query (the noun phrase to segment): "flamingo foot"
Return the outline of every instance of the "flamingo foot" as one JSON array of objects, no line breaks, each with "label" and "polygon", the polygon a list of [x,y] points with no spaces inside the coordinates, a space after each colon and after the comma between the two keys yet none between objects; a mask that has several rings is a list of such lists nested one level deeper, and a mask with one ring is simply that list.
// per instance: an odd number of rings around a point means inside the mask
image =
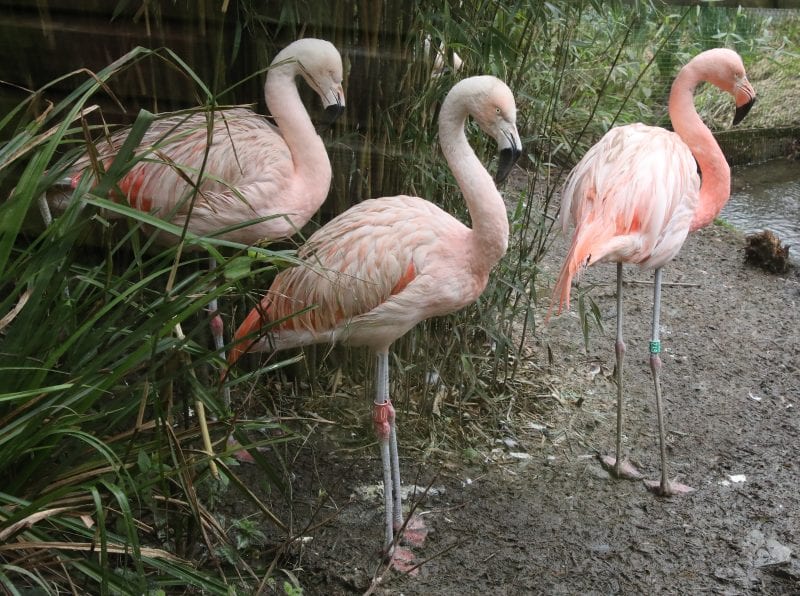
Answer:
[{"label": "flamingo foot", "polygon": [[233,436],[229,436],[227,442],[228,449],[235,449],[232,455],[235,459],[241,463],[254,464],[256,463],[254,458],[246,449],[240,449],[241,445]]},{"label": "flamingo foot", "polygon": [[617,478],[631,480],[642,480],[645,476],[637,470],[638,469],[626,459],[621,460],[618,465],[615,457],[605,455],[607,456],[600,456],[599,459],[604,469]]},{"label": "flamingo foot", "polygon": [[413,553],[408,549],[398,545],[394,547],[389,562],[390,567],[402,573],[410,574],[413,577],[418,575],[419,569],[414,567],[417,565]]},{"label": "flamingo foot", "polygon": [[[418,548],[423,546],[428,534],[429,530],[420,516],[413,515],[405,525],[400,538],[404,544]],[[399,531],[400,527],[395,529]]]},{"label": "flamingo foot", "polygon": [[644,483],[648,490],[659,496],[663,496],[667,497],[672,496],[684,496],[696,490],[695,488],[685,485],[674,480],[663,483],[661,481],[649,480],[645,480]]}]

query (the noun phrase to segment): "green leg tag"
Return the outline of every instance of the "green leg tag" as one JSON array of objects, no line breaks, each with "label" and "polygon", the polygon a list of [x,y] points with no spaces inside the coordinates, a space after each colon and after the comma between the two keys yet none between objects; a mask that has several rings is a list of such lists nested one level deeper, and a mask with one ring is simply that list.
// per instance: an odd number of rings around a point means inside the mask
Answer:
[{"label": "green leg tag", "polygon": [[660,341],[653,341],[649,342],[649,350],[651,354],[659,354],[661,351],[661,346]]}]

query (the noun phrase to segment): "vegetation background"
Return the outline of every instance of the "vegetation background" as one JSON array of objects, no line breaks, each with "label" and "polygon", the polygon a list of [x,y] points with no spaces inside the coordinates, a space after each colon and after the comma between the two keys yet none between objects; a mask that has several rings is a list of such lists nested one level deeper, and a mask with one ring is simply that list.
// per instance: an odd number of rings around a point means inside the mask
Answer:
[{"label": "vegetation background", "polygon": [[[676,70],[697,52],[717,45],[740,51],[765,105],[747,124],[755,128],[798,127],[800,111],[775,109],[797,88],[799,25],[797,11],[728,8],[711,3],[688,7],[651,1],[459,1],[301,2],[125,0],[114,2],[0,1],[0,81],[0,226],[0,584],[9,594],[77,592],[133,594],[195,591],[248,594],[258,585],[276,585],[278,557],[264,569],[249,566],[247,549],[267,546],[260,525],[271,524],[292,541],[291,530],[238,477],[235,461],[223,453],[230,432],[250,447],[276,446],[266,455],[253,449],[266,482],[280,492],[290,463],[281,459],[280,443],[292,441],[293,397],[325,397],[333,411],[364,397],[366,362],[362,351],[310,350],[266,360],[227,381],[236,395],[232,409],[224,407],[214,371],[222,364],[207,338],[208,301],[220,296],[228,330],[250,308],[276,270],[292,262],[293,245],[249,248],[189,234],[178,248],[153,247],[142,226],[182,231],[105,199],[105,194],[137,159],[122,153],[97,188],[77,190],[75,204],[44,231],[34,204],[91,140],[120,125],[129,125],[135,139],[159,112],[246,103],[265,113],[262,88],[265,69],[278,49],[299,36],[319,36],[336,43],[346,60],[347,114],[325,135],[336,174],[329,199],[311,229],[364,198],[405,192],[424,196],[465,219],[465,207],[438,151],[435,126],[438,103],[455,80],[473,74],[495,73],[514,89],[527,158],[508,192],[513,244],[478,305],[450,317],[423,323],[396,346],[393,364],[401,370],[393,390],[399,409],[417,414],[412,430],[447,448],[463,447],[512,405],[521,384],[536,381],[516,378],[521,346],[535,331],[533,312],[546,306],[536,263],[548,249],[559,180],[585,149],[612,125],[637,121],[667,125],[666,98]],[[218,475],[201,449],[192,400],[200,400],[212,414]],[[214,508],[234,491],[263,511],[260,520],[226,520]],[[715,130],[728,127],[730,105],[701,90],[696,104]],[[426,39],[449,59],[456,53],[465,61],[462,70],[431,77],[435,55],[425,49]],[[589,300],[578,297],[586,334],[600,315]],[[221,263],[215,273],[206,272],[200,248],[213,252]],[[299,591],[303,579],[284,571],[283,591]],[[455,390],[442,397],[430,373]],[[126,213],[130,218],[112,223],[106,210]],[[174,324],[182,323],[187,336],[175,336]],[[479,154],[492,155],[476,136]]]}]

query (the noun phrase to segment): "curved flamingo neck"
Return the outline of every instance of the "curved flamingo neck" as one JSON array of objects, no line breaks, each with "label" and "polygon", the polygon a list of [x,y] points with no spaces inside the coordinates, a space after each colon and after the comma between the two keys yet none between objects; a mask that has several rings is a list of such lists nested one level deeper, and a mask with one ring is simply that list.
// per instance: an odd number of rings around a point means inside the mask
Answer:
[{"label": "curved flamingo neck", "polygon": [[439,120],[439,136],[443,153],[463,195],[469,211],[472,224],[472,240],[475,251],[473,257],[473,264],[487,270],[494,266],[505,253],[507,249],[509,232],[508,218],[504,202],[491,176],[475,154],[466,137],[465,128],[468,111],[464,102],[445,102],[441,108]]},{"label": "curved flamingo neck", "polygon": [[[287,210],[297,210],[304,207],[313,207],[312,213],[316,211],[321,203],[327,195],[331,178],[331,166],[324,143],[316,131],[299,94],[296,79],[300,72],[300,66],[295,60],[278,66],[274,66],[268,71],[265,84],[265,97],[269,113],[274,119],[289,150],[294,167],[295,179],[306,188],[307,192],[288,193],[280,199]],[[290,58],[281,52],[274,59],[273,64],[279,64]],[[315,189],[318,195],[323,188],[325,193],[316,201],[310,201]],[[298,205],[291,205],[293,199]]]},{"label": "curved flamingo neck", "polygon": [[698,115],[694,105],[694,91],[698,84],[706,79],[698,66],[698,60],[695,59],[682,68],[672,86],[669,102],[669,114],[675,131],[687,145],[698,163],[702,176],[699,199],[689,231],[694,231],[713,222],[727,201],[730,195],[730,168],[720,148],[709,129]]}]

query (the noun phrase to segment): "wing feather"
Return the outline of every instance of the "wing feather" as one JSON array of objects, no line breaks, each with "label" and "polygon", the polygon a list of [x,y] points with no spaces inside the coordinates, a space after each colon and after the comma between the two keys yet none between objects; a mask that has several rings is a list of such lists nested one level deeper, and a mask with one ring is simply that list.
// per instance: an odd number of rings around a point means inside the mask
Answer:
[{"label": "wing feather", "polygon": [[563,190],[560,223],[565,232],[571,222],[576,224],[569,252],[560,273],[554,294],[561,308],[569,303],[571,280],[584,267],[600,261],[622,261],[656,268],[675,257],[687,236],[690,222],[698,202],[700,181],[695,160],[687,146],[676,134],[661,128],[633,124],[612,129],[590,149],[570,173]]},{"label": "wing feather", "polygon": [[[435,283],[433,270],[441,260],[440,255],[450,244],[447,240],[469,232],[468,228],[430,202],[416,197],[396,196],[364,201],[334,219],[310,237],[298,253],[306,265],[282,271],[276,278],[261,303],[262,322],[287,320],[271,333],[294,345],[325,340],[347,327],[350,334],[356,329],[381,327],[392,339],[424,318],[453,307],[452,303],[442,304],[449,299],[446,292],[432,292],[430,284]],[[314,310],[290,317],[308,305],[316,305]],[[459,285],[458,274],[453,274],[453,285]],[[456,290],[460,301],[468,293]]]}]

